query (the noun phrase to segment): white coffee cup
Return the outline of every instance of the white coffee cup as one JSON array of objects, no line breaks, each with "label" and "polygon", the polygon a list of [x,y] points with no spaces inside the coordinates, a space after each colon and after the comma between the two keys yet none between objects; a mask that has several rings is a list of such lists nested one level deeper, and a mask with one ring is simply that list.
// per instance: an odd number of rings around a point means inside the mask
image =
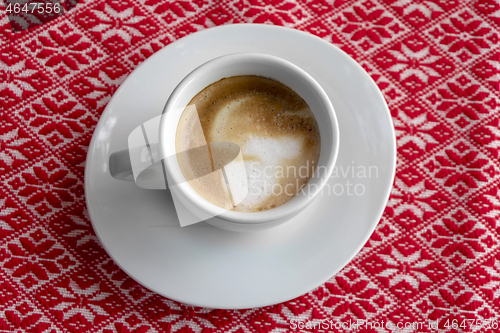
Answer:
[{"label": "white coffee cup", "polygon": [[[259,212],[240,212],[223,210],[205,199],[192,188],[186,180],[176,158],[166,158],[162,160],[163,171],[170,184],[177,184],[171,194],[191,213],[213,226],[232,231],[253,231],[266,229],[284,223],[304,210],[320,194],[321,190],[331,176],[339,150],[339,135],[338,124],[332,104],[322,87],[306,72],[290,62],[276,56],[254,53],[235,53],[213,59],[196,68],[179,83],[169,97],[163,110],[158,131],[158,152],[163,157],[176,156],[176,130],[182,113],[192,98],[209,85],[224,78],[243,75],[255,75],[273,79],[292,89],[296,93],[308,104],[317,122],[321,140],[320,153],[315,173],[303,190],[286,203],[271,209]],[[110,159],[110,170],[123,170],[123,156],[120,151],[115,157],[115,163]],[[165,178],[157,177],[157,182],[165,182]],[[111,171],[114,177],[119,173]],[[119,178],[124,179],[122,174]]]}]

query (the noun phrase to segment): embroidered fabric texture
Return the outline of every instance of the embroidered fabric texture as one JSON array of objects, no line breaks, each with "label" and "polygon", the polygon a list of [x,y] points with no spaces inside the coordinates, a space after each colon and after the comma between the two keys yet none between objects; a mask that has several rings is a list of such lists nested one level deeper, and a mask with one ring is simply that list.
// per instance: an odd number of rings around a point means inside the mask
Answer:
[{"label": "embroidered fabric texture", "polygon": [[[458,327],[458,331],[487,330],[500,317],[500,195],[498,189],[500,170],[500,41],[500,2],[496,0],[433,0],[421,1],[399,0],[286,0],[170,1],[82,0],[68,13],[39,27],[14,33],[4,11],[0,21],[0,331],[61,332],[283,332],[291,329],[291,320],[348,322],[364,318],[373,321],[411,322],[438,321],[441,328],[455,318],[460,325],[465,318],[481,324],[473,329]],[[231,311],[194,308],[168,300],[139,286],[117,267],[103,249],[93,231],[85,207],[83,176],[87,148],[96,124],[110,97],[131,71],[160,48],[184,36],[209,27],[240,22],[282,25],[310,32],[343,49],[367,69],[384,94],[392,114],[398,142],[398,169],[391,198],[376,231],[361,252],[341,272],[312,292],[280,305],[242,311]],[[386,332],[385,328],[368,331]]]}]

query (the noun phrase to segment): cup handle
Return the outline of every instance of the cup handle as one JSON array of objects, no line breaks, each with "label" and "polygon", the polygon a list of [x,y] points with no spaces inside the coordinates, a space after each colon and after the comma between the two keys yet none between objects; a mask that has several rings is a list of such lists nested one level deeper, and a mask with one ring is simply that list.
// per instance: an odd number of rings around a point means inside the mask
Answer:
[{"label": "cup handle", "polygon": [[125,149],[112,153],[109,158],[109,171],[111,176],[116,179],[121,180],[130,181],[134,181],[134,177],[131,164],[129,150]]},{"label": "cup handle", "polygon": [[159,158],[158,151],[159,148],[157,144],[150,144],[152,145],[136,146],[128,149],[117,151],[111,154],[108,161],[110,175],[115,179],[127,181],[134,181],[136,185],[144,189],[164,189],[168,188],[166,181],[161,159]]}]

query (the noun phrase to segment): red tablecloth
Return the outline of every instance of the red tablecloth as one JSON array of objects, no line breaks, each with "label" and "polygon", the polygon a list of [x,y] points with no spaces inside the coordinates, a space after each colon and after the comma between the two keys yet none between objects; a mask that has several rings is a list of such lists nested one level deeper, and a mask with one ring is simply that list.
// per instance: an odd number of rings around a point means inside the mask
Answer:
[{"label": "red tablecloth", "polygon": [[[451,331],[454,318],[458,331],[490,332],[500,325],[500,196],[498,192],[500,135],[500,2],[496,0],[362,0],[358,1],[328,0],[297,1],[291,0],[168,1],[86,0],[58,19],[25,31],[13,33],[3,8],[0,21],[0,330],[35,332],[154,332],[280,332],[299,329],[296,320],[309,325],[328,319],[337,324],[366,318],[371,325],[333,331],[389,332],[376,324],[438,322],[443,331]],[[367,70],[382,90],[391,110],[398,140],[397,176],[389,203],[375,233],[354,260],[325,284],[299,298],[276,306],[240,311],[226,311],[195,308],[168,300],[138,285],[114,264],[95,236],[86,211],[83,184],[86,153],[97,120],[116,89],[134,68],[162,47],[186,35],[212,26],[244,22],[278,24],[310,32],[342,48]],[[303,331],[328,331],[318,326]],[[427,325],[417,331],[437,331]]]}]

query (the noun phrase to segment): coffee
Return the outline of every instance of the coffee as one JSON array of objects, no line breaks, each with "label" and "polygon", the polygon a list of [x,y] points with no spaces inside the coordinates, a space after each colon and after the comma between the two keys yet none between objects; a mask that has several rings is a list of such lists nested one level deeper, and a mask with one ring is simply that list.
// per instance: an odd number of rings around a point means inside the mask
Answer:
[{"label": "coffee", "polygon": [[[176,152],[181,152],[202,150],[207,147],[207,157],[210,153],[208,142],[232,142],[240,147],[245,165],[249,193],[243,201],[235,206],[228,190],[222,170],[215,168],[214,172],[208,174],[198,171],[207,168],[214,170],[213,161],[202,154],[182,154],[182,158],[178,157],[180,168],[194,190],[207,200],[223,208],[243,212],[255,212],[267,210],[278,206],[288,201],[298,194],[313,175],[320,154],[320,137],[318,127],[312,112],[306,103],[291,89],[274,80],[258,76],[236,76],[223,79],[206,87],[191,100],[181,116],[176,133]],[[193,177],[198,173],[207,175],[201,177]]]}]

